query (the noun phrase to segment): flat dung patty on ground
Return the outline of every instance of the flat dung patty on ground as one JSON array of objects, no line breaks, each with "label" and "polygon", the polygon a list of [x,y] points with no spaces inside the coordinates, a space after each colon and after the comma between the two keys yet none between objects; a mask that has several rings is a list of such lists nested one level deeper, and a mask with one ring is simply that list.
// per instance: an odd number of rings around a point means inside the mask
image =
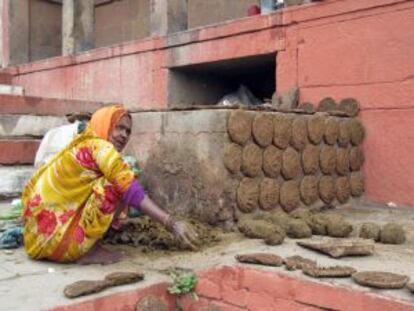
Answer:
[{"label": "flat dung patty on ground", "polygon": [[271,266],[275,266],[280,267],[283,263],[283,259],[279,256],[274,254],[264,253],[254,253],[250,254],[246,254],[236,255],[237,262],[238,261],[242,263],[257,264]]},{"label": "flat dung patty on ground", "polygon": [[365,271],[361,272],[358,272],[352,275],[353,280],[360,285],[365,286],[382,289],[397,289],[402,288],[405,286],[409,279],[407,276],[393,273],[377,271]]},{"label": "flat dung patty on ground", "polygon": [[305,258],[301,256],[297,255],[293,256],[291,256],[284,259],[284,263],[287,270],[292,271],[296,270],[300,270],[302,269],[304,265],[316,266],[317,264],[317,262],[313,260]]},{"label": "flat dung patty on ground", "polygon": [[144,278],[144,274],[139,272],[114,272],[105,276],[105,280],[109,282],[112,286],[117,286],[127,284],[135,283],[143,280]]},{"label": "flat dung patty on ground", "polygon": [[80,296],[87,295],[99,292],[105,289],[110,286],[110,283],[106,281],[100,280],[95,281],[87,280],[81,280],[68,285],[64,288],[64,293],[67,298],[75,298]]},{"label": "flat dung patty on ground", "polygon": [[353,268],[348,266],[337,266],[339,265],[333,266],[325,267],[309,265],[305,265],[302,269],[303,273],[309,276],[316,278],[337,277],[349,277],[354,273],[357,271]]},{"label": "flat dung patty on ground", "polygon": [[303,247],[317,251],[325,254],[330,256],[334,258],[338,258],[348,256],[366,256],[374,254],[374,242],[370,240],[360,239],[345,239],[329,238],[325,238],[319,241],[298,241],[297,244]]}]

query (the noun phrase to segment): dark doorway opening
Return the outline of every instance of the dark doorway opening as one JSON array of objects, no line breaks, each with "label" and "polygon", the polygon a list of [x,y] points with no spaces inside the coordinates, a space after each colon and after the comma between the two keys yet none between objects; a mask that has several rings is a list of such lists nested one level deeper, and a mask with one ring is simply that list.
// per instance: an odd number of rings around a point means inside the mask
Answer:
[{"label": "dark doorway opening", "polygon": [[170,69],[169,80],[169,105],[174,107],[179,106],[202,105],[215,105],[224,96],[230,93],[235,92],[241,84],[247,87],[259,100],[270,99],[275,91],[276,87],[276,53],[261,55],[220,61],[179,67]]}]

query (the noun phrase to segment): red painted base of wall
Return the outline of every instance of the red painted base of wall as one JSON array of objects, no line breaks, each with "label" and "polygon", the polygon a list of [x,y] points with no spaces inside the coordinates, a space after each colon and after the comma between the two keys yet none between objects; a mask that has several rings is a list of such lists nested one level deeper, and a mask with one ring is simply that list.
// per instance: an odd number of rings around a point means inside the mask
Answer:
[{"label": "red painted base of wall", "polygon": [[[372,310],[403,311],[414,310],[414,304],[393,300],[351,289],[313,282],[291,277],[285,274],[239,267],[231,267],[225,266],[200,273],[196,291],[200,299],[195,301],[187,297],[181,300],[185,311],[198,311],[202,306],[213,304],[220,307],[222,311],[270,311],[274,310],[289,311],[343,310],[362,311]],[[76,304],[53,308],[53,311],[107,311],[123,311],[134,310],[137,303],[144,297],[148,295],[154,295],[163,299],[171,311],[175,310],[174,297],[166,293],[167,284],[163,283],[140,290],[116,294]]]}]

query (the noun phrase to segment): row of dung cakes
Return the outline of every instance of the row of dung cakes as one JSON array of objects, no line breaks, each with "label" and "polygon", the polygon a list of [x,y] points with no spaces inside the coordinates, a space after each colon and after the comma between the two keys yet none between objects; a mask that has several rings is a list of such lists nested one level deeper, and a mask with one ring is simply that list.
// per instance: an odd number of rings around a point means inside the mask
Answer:
[{"label": "row of dung cakes", "polygon": [[349,145],[357,146],[361,144],[365,134],[364,129],[361,123],[357,118],[337,117],[331,116],[321,112],[310,115],[289,113],[281,113],[240,110],[236,110],[230,113],[228,124],[228,134],[233,142],[240,145],[244,145],[253,140],[261,147],[266,147],[272,144],[282,149],[286,149],[290,145],[299,151],[303,151],[308,143],[318,145],[323,142],[328,145],[337,145],[340,147],[346,147]]},{"label": "row of dung cakes", "polygon": [[364,190],[364,181],[361,172],[352,172],[346,176],[336,177],[325,175],[307,175],[300,179],[289,180],[287,181],[273,178],[263,177],[252,178],[243,176],[236,190],[237,205],[240,211],[247,213],[253,212],[259,209],[267,211],[281,206],[287,213],[301,206],[311,206],[317,203],[332,204],[336,201],[342,204],[347,202],[351,196],[358,197],[362,195]]},{"label": "row of dung cakes", "polygon": [[310,115],[239,110],[230,113],[228,124],[228,132],[231,142],[225,147],[224,158],[224,163],[227,168],[240,183],[237,191],[238,205],[241,211],[248,212],[258,207],[268,209],[272,206],[280,205],[287,210],[291,210],[302,204],[311,205],[320,200],[326,203],[331,203],[336,199],[341,203],[346,202],[350,196],[360,196],[363,191],[363,178],[360,172],[364,159],[360,146],[364,137],[364,128],[358,119],[352,118],[335,117],[324,113],[318,113]]},{"label": "row of dung cakes", "polygon": [[319,146],[309,145],[301,152],[296,151],[293,147],[288,147],[284,150],[276,147],[272,145],[265,148],[261,148],[251,141],[243,147],[233,143],[226,144],[224,155],[224,164],[231,174],[255,178],[254,177],[265,176],[271,178],[276,178],[280,176],[285,180],[291,180],[306,175],[314,175],[322,174],[336,176],[345,176],[350,172],[360,171],[364,161],[364,156],[361,148],[357,146],[349,147],[337,147],[325,145]]}]

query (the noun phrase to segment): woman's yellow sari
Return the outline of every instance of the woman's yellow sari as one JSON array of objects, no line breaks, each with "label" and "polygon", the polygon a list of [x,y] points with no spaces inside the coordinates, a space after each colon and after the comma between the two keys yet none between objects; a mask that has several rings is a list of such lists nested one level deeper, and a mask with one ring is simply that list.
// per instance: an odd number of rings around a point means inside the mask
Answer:
[{"label": "woman's yellow sari", "polygon": [[91,249],[97,240],[101,239],[111,224],[118,201],[134,180],[134,174],[123,161],[121,156],[110,142],[97,136],[95,131],[89,126],[84,132],[76,137],[65,149],[60,152],[48,163],[40,168],[29,180],[23,192],[22,198],[24,206],[24,245],[29,256],[35,259],[48,259],[61,262],[75,261]]}]

